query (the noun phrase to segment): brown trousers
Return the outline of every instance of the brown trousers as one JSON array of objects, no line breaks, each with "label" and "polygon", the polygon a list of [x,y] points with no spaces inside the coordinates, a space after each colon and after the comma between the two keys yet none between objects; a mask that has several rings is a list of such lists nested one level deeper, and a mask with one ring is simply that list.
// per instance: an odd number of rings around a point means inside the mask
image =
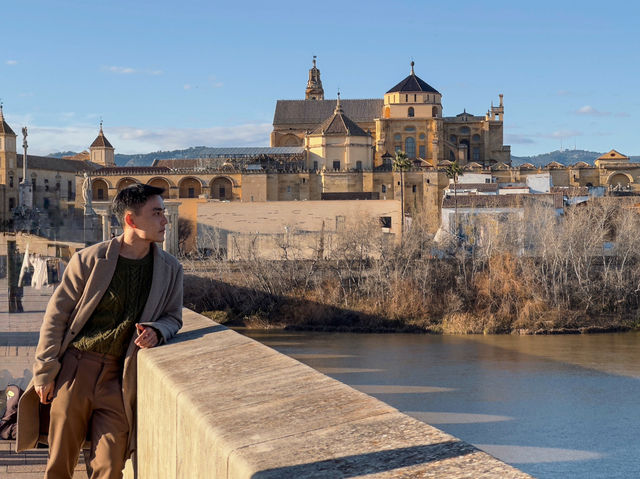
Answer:
[{"label": "brown trousers", "polygon": [[118,359],[107,355],[89,352],[82,352],[74,348],[69,348],[63,356],[61,369],[56,381],[54,397],[51,406],[49,436],[49,458],[44,479],[71,479],[85,438],[91,441],[88,470],[92,471],[91,479],[121,478],[124,467],[128,437],[128,424],[124,408],[121,385],[122,368]]}]

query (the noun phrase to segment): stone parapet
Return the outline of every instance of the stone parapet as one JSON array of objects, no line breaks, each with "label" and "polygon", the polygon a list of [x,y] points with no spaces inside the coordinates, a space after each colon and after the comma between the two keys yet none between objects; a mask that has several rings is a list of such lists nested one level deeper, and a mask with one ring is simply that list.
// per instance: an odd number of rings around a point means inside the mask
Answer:
[{"label": "stone parapet", "polygon": [[360,477],[372,475],[376,477],[519,478],[531,477],[446,433],[409,417],[386,404],[322,374],[293,359],[185,309],[183,330],[169,345],[139,352],[138,363],[138,436],[137,475],[138,479],[187,478],[249,478]]}]

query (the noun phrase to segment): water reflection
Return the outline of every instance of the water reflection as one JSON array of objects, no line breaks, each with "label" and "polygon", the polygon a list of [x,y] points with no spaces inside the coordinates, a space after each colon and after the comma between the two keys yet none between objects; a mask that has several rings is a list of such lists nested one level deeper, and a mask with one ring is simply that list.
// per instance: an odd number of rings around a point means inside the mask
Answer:
[{"label": "water reflection", "polygon": [[476,447],[496,457],[500,457],[504,461],[515,465],[524,464],[547,463],[559,462],[578,461],[594,460],[602,458],[602,454],[596,452],[568,449],[518,446],[511,445],[477,444]]},{"label": "water reflection", "polygon": [[483,414],[454,413],[434,412],[426,411],[428,412],[405,411],[405,413],[421,421],[432,425],[453,424],[461,424],[484,423],[502,421],[509,421],[514,419],[514,418],[506,416]]},{"label": "water reflection", "polygon": [[449,388],[425,386],[411,386],[389,385],[356,385],[354,387],[364,393],[372,395],[389,394],[416,394],[433,393],[454,391],[454,388]]}]

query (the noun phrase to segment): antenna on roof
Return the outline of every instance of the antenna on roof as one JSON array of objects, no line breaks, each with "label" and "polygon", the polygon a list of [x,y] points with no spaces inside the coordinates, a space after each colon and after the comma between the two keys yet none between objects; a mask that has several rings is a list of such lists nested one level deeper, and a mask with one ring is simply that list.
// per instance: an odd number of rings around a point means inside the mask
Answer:
[{"label": "antenna on roof", "polygon": [[413,58],[412,56],[412,60],[410,64],[411,66],[411,75],[414,75],[414,69],[415,61],[414,63]]}]

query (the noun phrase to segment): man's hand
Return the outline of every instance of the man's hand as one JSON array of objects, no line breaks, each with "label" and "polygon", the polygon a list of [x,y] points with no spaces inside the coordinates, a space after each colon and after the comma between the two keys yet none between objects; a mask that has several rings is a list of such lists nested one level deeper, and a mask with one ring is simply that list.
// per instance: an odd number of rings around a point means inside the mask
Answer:
[{"label": "man's hand", "polygon": [[152,348],[158,344],[158,337],[155,330],[151,327],[146,327],[136,323],[136,327],[138,335],[134,342],[137,346],[143,349],[148,348]]},{"label": "man's hand", "polygon": [[40,402],[44,404],[48,404],[52,401],[53,397],[54,387],[54,381],[43,386],[35,386],[35,390],[39,397],[40,398]]}]

